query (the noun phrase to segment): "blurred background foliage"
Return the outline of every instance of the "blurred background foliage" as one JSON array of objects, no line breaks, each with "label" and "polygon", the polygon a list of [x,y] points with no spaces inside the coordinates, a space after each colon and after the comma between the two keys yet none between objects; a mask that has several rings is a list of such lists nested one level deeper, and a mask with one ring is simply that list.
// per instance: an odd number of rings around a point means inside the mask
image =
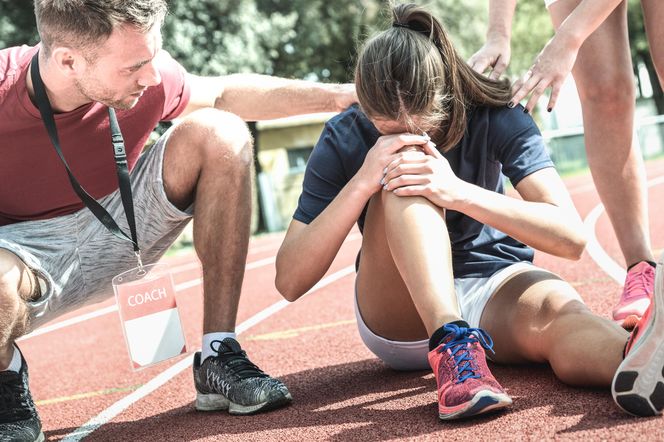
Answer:
[{"label": "blurred background foliage", "polygon": [[[164,27],[164,47],[192,73],[212,75],[240,72],[254,72],[288,77],[340,82],[352,80],[352,69],[358,46],[372,33],[389,25],[388,0],[186,0],[170,0],[170,11]],[[435,15],[442,19],[462,55],[467,58],[483,44],[486,31],[488,0],[428,0],[425,4]],[[519,0],[513,26],[512,61],[507,74],[513,79],[528,69],[534,57],[554,33],[542,0]],[[33,44],[38,41],[35,27],[31,0],[0,0],[0,48],[26,43]],[[633,59],[646,65],[651,73],[652,84],[657,88],[658,82],[650,58],[638,0],[629,0],[630,37]],[[663,109],[661,88],[655,91],[658,108]]]}]

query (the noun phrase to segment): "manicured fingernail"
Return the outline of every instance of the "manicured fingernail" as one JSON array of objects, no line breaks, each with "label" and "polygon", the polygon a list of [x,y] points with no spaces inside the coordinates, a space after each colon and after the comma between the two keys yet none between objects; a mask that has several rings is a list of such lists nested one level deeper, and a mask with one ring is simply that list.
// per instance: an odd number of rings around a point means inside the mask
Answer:
[{"label": "manicured fingernail", "polygon": [[388,190],[388,186],[386,185],[384,185],[383,188],[384,190]]},{"label": "manicured fingernail", "polygon": [[387,172],[387,167],[385,167],[383,171],[384,176]]},{"label": "manicured fingernail", "polygon": [[507,105],[508,108],[514,108],[515,106],[516,105],[512,102],[509,102]]},{"label": "manicured fingernail", "polygon": [[552,108],[550,106],[547,110],[549,113],[552,112]]},{"label": "manicured fingernail", "polygon": [[530,113],[528,112],[530,111],[526,108],[524,108],[523,112],[526,114]]}]

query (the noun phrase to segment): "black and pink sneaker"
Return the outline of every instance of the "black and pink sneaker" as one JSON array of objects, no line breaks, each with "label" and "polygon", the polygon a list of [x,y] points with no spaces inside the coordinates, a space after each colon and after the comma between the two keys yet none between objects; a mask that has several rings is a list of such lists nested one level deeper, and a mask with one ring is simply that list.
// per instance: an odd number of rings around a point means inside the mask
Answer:
[{"label": "black and pink sneaker", "polygon": [[630,335],[625,351],[625,357],[615,374],[612,384],[612,395],[617,405],[625,411],[636,416],[651,416],[660,415],[664,409],[664,254],[657,265],[654,286],[654,294],[648,307]]},{"label": "black and pink sneaker", "polygon": [[429,361],[437,381],[439,411],[439,418],[443,420],[457,419],[478,415],[489,411],[501,409],[512,404],[512,400],[492,375],[487,365],[484,348],[492,350],[493,342],[486,332],[478,328],[471,328],[459,327],[454,324],[446,324],[444,328],[448,333],[442,343],[428,354]]}]

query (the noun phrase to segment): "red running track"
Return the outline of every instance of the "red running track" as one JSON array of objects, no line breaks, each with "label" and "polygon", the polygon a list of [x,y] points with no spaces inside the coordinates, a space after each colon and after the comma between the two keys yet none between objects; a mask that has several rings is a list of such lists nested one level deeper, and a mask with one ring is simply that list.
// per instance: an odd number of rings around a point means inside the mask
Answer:
[{"label": "red running track", "polygon": [[[294,304],[284,303],[274,287],[274,258],[282,237],[280,233],[252,239],[239,315],[240,339],[251,358],[269,373],[285,380],[295,399],[292,407],[250,417],[233,417],[224,412],[202,413],[193,410],[194,392],[189,357],[181,357],[138,372],[131,371],[114,301],[86,307],[56,321],[54,326],[20,342],[29,364],[32,388],[48,439],[120,441],[129,440],[259,440],[263,441],[304,440],[475,440],[628,440],[633,439],[664,440],[664,425],[661,418],[637,419],[624,414],[614,405],[609,390],[575,389],[558,382],[546,365],[506,367],[492,365],[493,372],[514,400],[514,405],[505,413],[454,423],[443,423],[438,420],[434,376],[427,372],[401,373],[388,370],[363,345],[356,330],[352,305],[354,276],[351,268],[361,241],[358,232],[352,232],[328,273],[327,284]],[[539,252],[535,263],[558,273],[573,284],[594,311],[607,317],[621,287],[586,252],[579,262],[565,261]],[[179,305],[190,350],[200,347],[202,303],[199,268],[192,254],[184,254],[166,260],[176,269]],[[664,246],[664,220],[658,203],[664,196],[664,161],[649,162],[651,226],[654,250],[659,254]],[[565,180],[584,219],[599,203],[588,175]],[[593,229],[602,248],[622,266],[619,250],[606,216],[603,212]],[[272,314],[250,322],[246,322],[260,312]]]}]

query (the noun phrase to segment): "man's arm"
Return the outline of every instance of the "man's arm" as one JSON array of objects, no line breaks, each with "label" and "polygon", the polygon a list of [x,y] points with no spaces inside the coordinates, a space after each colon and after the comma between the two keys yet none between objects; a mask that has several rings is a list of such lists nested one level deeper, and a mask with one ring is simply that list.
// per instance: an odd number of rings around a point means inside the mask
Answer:
[{"label": "man's arm", "polygon": [[182,115],[203,107],[213,107],[233,113],[248,121],[254,121],[272,119],[310,113],[341,111],[357,101],[354,84],[325,84],[308,81],[287,79],[257,74],[236,74],[218,77],[203,77],[187,74],[191,92],[189,103]]}]

